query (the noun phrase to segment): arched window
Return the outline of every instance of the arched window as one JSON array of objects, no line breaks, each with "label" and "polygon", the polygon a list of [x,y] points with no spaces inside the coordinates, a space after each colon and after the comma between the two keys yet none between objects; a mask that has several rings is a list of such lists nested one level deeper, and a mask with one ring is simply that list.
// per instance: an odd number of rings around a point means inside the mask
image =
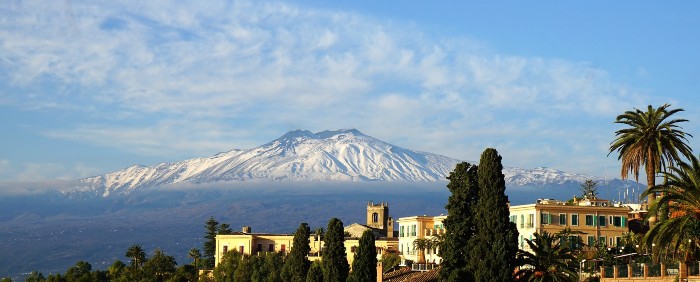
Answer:
[{"label": "arched window", "polygon": [[377,223],[379,219],[378,218],[378,212],[377,214],[376,212],[372,214],[372,222],[376,223],[376,221]]}]

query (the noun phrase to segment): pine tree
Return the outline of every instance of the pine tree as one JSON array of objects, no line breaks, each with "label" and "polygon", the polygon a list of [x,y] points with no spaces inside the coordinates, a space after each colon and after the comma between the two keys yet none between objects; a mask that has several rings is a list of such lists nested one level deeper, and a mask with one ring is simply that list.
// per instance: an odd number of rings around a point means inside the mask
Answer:
[{"label": "pine tree", "polygon": [[322,259],[322,264],[324,280],[326,282],[344,282],[347,280],[349,269],[344,242],[344,233],[342,221],[336,218],[333,218],[329,221],[324,240],[325,249],[324,250],[324,255]]},{"label": "pine tree", "polygon": [[355,254],[352,270],[349,281],[363,282],[364,281],[376,281],[377,277],[377,273],[376,269],[377,265],[375,240],[373,232],[370,230],[365,230],[362,235],[359,241],[359,245]]},{"label": "pine tree", "polygon": [[471,272],[468,267],[471,261],[468,243],[474,235],[475,231],[476,217],[476,206],[478,199],[479,188],[478,185],[477,166],[463,162],[456,165],[455,169],[450,173],[449,182],[447,186],[451,193],[446,208],[448,212],[448,217],[443,221],[446,231],[443,242],[440,246],[440,255],[443,259],[440,275],[440,281],[472,281]]},{"label": "pine tree", "polygon": [[307,258],[307,256],[310,251],[310,243],[309,239],[310,235],[310,228],[306,223],[302,223],[295,233],[293,240],[293,245],[290,253],[285,260],[285,265],[283,271],[289,274],[289,281],[296,282],[301,282],[305,281],[310,267],[310,262]]},{"label": "pine tree", "polygon": [[203,263],[205,269],[213,269],[215,263],[216,241],[216,237],[219,223],[213,217],[209,217],[211,218],[205,222],[205,240],[203,244]]},{"label": "pine tree", "polygon": [[489,148],[482,153],[477,172],[478,176],[479,197],[476,207],[476,230],[471,251],[471,256],[474,260],[473,276],[475,281],[512,281],[512,275],[515,265],[515,258],[517,251],[517,229],[509,220],[508,199],[505,193],[505,182],[502,170],[501,157],[495,149]]}]

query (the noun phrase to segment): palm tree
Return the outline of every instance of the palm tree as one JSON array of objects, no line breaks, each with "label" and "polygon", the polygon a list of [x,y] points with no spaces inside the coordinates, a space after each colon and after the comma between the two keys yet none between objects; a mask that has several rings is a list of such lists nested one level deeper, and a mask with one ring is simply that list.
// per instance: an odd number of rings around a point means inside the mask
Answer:
[{"label": "palm tree", "polygon": [[193,265],[196,269],[198,267],[197,260],[201,258],[201,254],[202,255],[200,250],[196,248],[193,248],[189,251],[188,256],[191,258],[193,258]]},{"label": "palm tree", "polygon": [[140,245],[136,244],[133,244],[127,251],[125,255],[127,257],[131,258],[131,265],[133,269],[135,269],[141,266],[145,263],[146,257],[146,255],[144,251]]},{"label": "palm tree", "polygon": [[648,248],[654,244],[660,249],[667,250],[679,256],[682,252],[687,261],[693,255],[692,250],[697,248],[700,244],[700,162],[697,157],[691,155],[688,162],[681,162],[675,167],[671,167],[669,172],[662,173],[667,179],[665,184],[654,186],[643,194],[661,193],[661,196],[656,203],[652,204],[649,210],[649,214],[657,212],[663,207],[668,207],[669,219],[662,222],[652,227],[643,239]]},{"label": "palm tree", "polygon": [[[646,112],[636,109],[632,111],[627,111],[617,117],[615,123],[624,124],[630,127],[616,131],[616,138],[610,145],[609,154],[615,151],[619,153],[618,160],[622,161],[621,172],[621,178],[626,180],[630,173],[634,175],[634,179],[638,181],[640,169],[644,165],[647,180],[647,190],[655,186],[656,173],[664,171],[681,160],[681,156],[689,157],[693,153],[687,142],[687,136],[693,136],[682,131],[679,124],[688,120],[684,119],[676,119],[668,120],[673,114],[683,111],[683,109],[668,109],[670,104],[665,104],[655,109],[650,104]],[[649,205],[655,201],[655,194],[647,192]],[[655,215],[648,220],[653,224],[656,220]]]},{"label": "palm tree", "polygon": [[545,231],[541,234],[535,233],[533,240],[525,239],[532,252],[520,250],[517,256],[517,261],[520,268],[513,276],[519,281],[577,281],[577,274],[575,268],[571,263],[575,258],[570,249],[564,245],[560,244],[561,240],[556,236],[550,234]]},{"label": "palm tree", "polygon": [[428,247],[430,240],[426,238],[418,238],[413,241],[413,248],[418,251],[418,263],[425,263],[425,257],[424,250]]}]

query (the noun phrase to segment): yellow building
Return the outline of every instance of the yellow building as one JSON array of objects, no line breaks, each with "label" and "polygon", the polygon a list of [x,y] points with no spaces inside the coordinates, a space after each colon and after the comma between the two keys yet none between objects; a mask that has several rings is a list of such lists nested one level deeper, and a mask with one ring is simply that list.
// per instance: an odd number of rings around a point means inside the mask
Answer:
[{"label": "yellow building", "polygon": [[529,246],[524,239],[532,239],[534,233],[541,233],[545,231],[549,233],[556,233],[566,228],[570,228],[573,232],[583,232],[579,235],[585,245],[593,245],[599,242],[609,246],[616,246],[620,244],[623,233],[628,232],[628,218],[631,210],[628,206],[614,205],[609,200],[589,199],[576,200],[572,203],[567,203],[550,199],[540,199],[534,204],[510,206],[510,221],[516,223],[519,234],[519,245],[521,249],[529,250]]},{"label": "yellow building", "polygon": [[[399,244],[399,253],[402,258],[402,264],[418,261],[418,252],[414,249],[413,244],[414,241],[419,238],[425,238],[432,239],[439,234],[444,234],[445,231],[443,222],[447,217],[446,215],[434,216],[422,216],[401,217],[397,221],[399,228],[398,232]],[[438,255],[438,248],[432,248],[424,251],[426,262],[435,263],[440,264],[442,259]]]},{"label": "yellow building", "polygon": [[[380,259],[385,252],[396,253],[398,246],[398,239],[394,238],[393,223],[392,219],[388,213],[388,204],[384,203],[376,204],[369,202],[367,209],[367,225],[355,223],[345,227],[344,229],[350,236],[345,238],[344,246],[345,245],[348,262],[351,266],[354,259],[355,252],[359,244],[359,238],[364,230],[371,229],[375,235],[375,245],[377,249],[377,258]],[[228,251],[235,250],[241,253],[249,255],[255,255],[259,253],[270,252],[280,252],[289,253],[293,247],[293,240],[294,234],[282,234],[252,233],[250,227],[244,226],[241,232],[234,232],[233,234],[216,236],[215,266],[218,265],[224,253]],[[318,238],[315,234],[311,234],[309,239],[311,250],[308,257],[312,261],[317,260],[322,258],[323,244],[322,238]]]}]

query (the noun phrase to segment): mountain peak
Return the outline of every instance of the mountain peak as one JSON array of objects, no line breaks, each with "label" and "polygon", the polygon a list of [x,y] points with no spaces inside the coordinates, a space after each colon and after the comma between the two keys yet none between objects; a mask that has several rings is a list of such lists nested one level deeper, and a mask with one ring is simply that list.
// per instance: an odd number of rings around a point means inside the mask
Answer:
[{"label": "mountain peak", "polygon": [[343,134],[348,135],[352,135],[358,137],[364,137],[368,136],[355,129],[341,129],[337,130],[331,131],[328,130],[322,131],[315,134],[316,137],[320,139],[326,139],[334,136]]}]

